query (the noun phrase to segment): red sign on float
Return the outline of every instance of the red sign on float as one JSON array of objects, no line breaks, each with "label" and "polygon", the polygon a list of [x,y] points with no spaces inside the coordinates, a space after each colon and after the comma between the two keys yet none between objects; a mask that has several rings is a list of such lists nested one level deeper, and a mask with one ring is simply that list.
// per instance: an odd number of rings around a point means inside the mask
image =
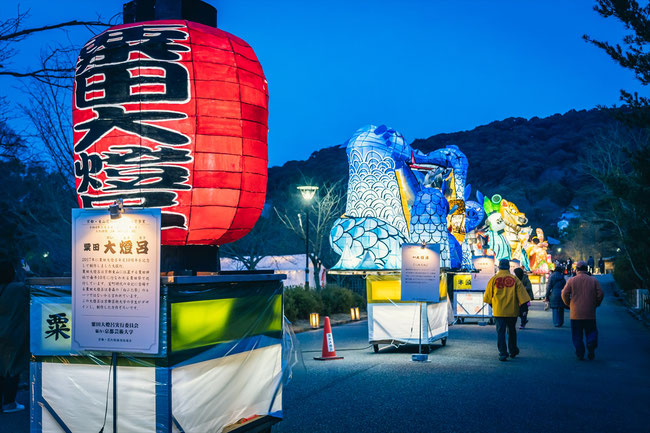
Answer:
[{"label": "red sign on float", "polygon": [[102,208],[121,198],[126,206],[162,208],[162,243],[166,245],[203,244],[211,245],[232,242],[248,233],[259,217],[265,200],[267,176],[268,88],[262,69],[252,49],[243,40],[215,28],[192,22],[174,20],[138,23],[116,26],[91,39],[82,49],[78,60],[75,78],[73,108],[75,178],[80,206],[84,208]]}]

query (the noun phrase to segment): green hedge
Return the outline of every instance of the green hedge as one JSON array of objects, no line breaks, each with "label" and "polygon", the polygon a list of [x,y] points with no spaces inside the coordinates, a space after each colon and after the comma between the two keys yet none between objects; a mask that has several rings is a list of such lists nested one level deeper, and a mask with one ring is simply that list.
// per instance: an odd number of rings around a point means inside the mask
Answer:
[{"label": "green hedge", "polygon": [[290,321],[294,321],[297,319],[309,318],[309,314],[313,312],[320,312],[323,308],[323,303],[318,293],[312,290],[305,290],[304,288],[297,286],[299,287],[286,288],[284,292],[284,314]]},{"label": "green hedge", "polygon": [[286,317],[291,321],[303,319],[309,319],[309,315],[314,312],[324,315],[329,315],[337,313],[349,313],[351,307],[359,307],[361,311],[366,309],[366,303],[362,296],[345,288],[329,285],[319,292],[298,287],[285,288],[284,295],[284,312]]}]

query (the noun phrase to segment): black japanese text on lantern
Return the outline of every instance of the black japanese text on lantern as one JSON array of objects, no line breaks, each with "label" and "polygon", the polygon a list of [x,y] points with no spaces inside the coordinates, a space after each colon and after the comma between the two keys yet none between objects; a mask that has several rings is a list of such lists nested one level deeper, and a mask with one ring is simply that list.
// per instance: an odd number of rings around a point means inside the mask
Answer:
[{"label": "black japanese text on lantern", "polygon": [[[175,227],[188,228],[185,216],[179,213],[164,212],[165,208],[177,206],[178,191],[191,189],[189,164],[192,160],[191,150],[186,148],[191,139],[169,123],[188,118],[188,114],[182,106],[190,101],[190,79],[188,70],[182,61],[182,54],[190,52],[188,30],[182,25],[160,24],[148,24],[119,28],[105,32],[88,42],[81,51],[76,68],[74,97],[75,107],[89,115],[75,119],[74,131],[80,133],[75,140],[75,175],[78,179],[77,190],[81,198],[83,207],[103,206],[118,198],[123,199],[126,205],[163,208],[163,228]],[[116,130],[121,138],[97,147],[101,140]]]}]

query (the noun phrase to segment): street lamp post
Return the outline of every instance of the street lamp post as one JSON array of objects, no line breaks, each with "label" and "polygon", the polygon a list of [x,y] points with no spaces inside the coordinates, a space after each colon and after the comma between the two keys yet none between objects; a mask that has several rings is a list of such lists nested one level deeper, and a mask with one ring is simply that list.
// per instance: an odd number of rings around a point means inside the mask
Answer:
[{"label": "street lamp post", "polygon": [[305,289],[309,289],[309,205],[311,201],[314,197],[318,189],[318,186],[298,186],[297,188],[300,192],[305,202],[306,206],[305,210],[306,222],[305,234],[306,234],[305,250],[306,254],[305,265]]}]

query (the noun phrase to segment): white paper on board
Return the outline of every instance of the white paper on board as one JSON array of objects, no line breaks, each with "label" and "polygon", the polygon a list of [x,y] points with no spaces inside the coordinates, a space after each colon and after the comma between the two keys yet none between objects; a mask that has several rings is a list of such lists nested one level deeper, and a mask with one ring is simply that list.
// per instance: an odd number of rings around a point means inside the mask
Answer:
[{"label": "white paper on board", "polygon": [[401,301],[439,302],[440,298],[440,245],[436,244],[402,244],[401,295]]},{"label": "white paper on board", "polygon": [[72,351],[92,350],[97,351],[158,354],[159,338],[160,256],[160,209],[148,209],[130,210],[117,219],[111,219],[107,210],[91,209],[72,209],[72,259],[73,263],[72,286]]}]

